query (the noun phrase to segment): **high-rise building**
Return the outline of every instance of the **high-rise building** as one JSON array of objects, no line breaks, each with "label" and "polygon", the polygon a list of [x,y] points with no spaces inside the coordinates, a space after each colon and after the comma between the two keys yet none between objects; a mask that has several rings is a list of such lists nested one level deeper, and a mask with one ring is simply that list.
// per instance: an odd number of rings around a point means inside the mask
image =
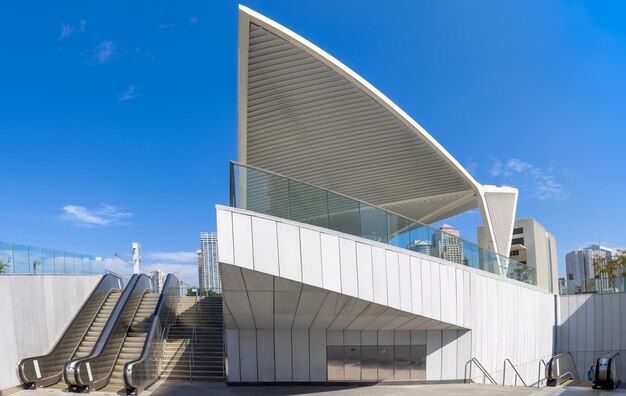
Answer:
[{"label": "high-rise building", "polygon": [[595,273],[594,262],[599,258],[610,258],[613,254],[613,249],[599,245],[592,245],[588,247],[577,249],[566,254],[566,279],[572,280],[587,279],[594,278],[596,274]]},{"label": "high-rise building", "polygon": [[462,241],[459,239],[460,235],[459,230],[447,224],[443,224],[439,229],[440,232],[434,234],[432,238],[432,255],[460,264],[464,264],[463,247]]},{"label": "high-rise building", "polygon": [[159,269],[155,269],[155,270],[150,271],[150,277],[152,278],[154,291],[160,293],[162,292],[166,277],[165,273]]},{"label": "high-rise building", "polygon": [[199,268],[199,287],[204,290],[210,290],[221,294],[221,284],[219,272],[217,248],[217,232],[200,232],[200,245],[198,262]]},{"label": "high-rise building", "polygon": [[[523,218],[515,220],[513,227],[511,246],[509,254],[509,258],[534,269],[536,273],[537,282],[537,286],[543,290],[554,293],[558,293],[558,267],[556,245],[556,238],[541,224],[533,218]],[[485,239],[484,228],[482,225],[478,227],[478,237],[479,247]]]},{"label": "high-rise building", "polygon": [[198,282],[199,288],[203,289],[208,288],[208,280],[206,276],[206,273],[204,265],[204,261],[202,253],[202,249],[197,249],[196,254],[197,254],[198,276]]}]

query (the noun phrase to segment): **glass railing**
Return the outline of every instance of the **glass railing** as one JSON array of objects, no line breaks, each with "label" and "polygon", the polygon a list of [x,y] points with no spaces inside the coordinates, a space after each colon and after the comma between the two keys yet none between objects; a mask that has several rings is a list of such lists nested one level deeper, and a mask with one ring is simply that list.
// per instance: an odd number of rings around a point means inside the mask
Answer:
[{"label": "glass railing", "polygon": [[38,247],[9,243],[0,241],[0,274],[105,274],[105,263],[103,259],[94,256]]},{"label": "glass railing", "polygon": [[473,243],[402,216],[334,192],[251,166],[231,162],[231,171],[230,206],[322,227],[384,243],[486,271],[530,284],[536,285],[536,275],[534,269],[516,261],[479,247]]},{"label": "glass railing", "polygon": [[626,292],[626,277],[618,277],[608,278],[603,278],[580,279],[576,280],[567,280],[561,279],[559,283],[560,295],[590,294],[594,293],[601,294],[624,293]]}]

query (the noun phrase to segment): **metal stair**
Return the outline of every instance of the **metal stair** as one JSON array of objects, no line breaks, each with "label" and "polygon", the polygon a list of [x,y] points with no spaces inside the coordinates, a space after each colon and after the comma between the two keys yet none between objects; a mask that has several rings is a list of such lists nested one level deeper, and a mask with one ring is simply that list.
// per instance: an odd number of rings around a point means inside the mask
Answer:
[{"label": "metal stair", "polygon": [[[73,359],[81,358],[86,356],[90,353],[102,331],[114,308],[121,295],[121,292],[111,292],[103,304],[88,330],[85,336],[81,341],[77,349],[72,358]],[[61,381],[47,388],[58,389],[67,389],[68,387],[63,377],[61,377]]]},{"label": "metal stair", "polygon": [[174,380],[197,381],[224,381],[223,344],[223,326],[222,297],[204,297],[196,301],[196,297],[181,297],[179,305],[179,315],[176,323],[170,327],[164,359],[164,369],[161,375],[161,379]]},{"label": "metal stair", "polygon": [[143,297],[124,340],[114,367],[113,372],[107,386],[99,390],[106,392],[125,392],[123,377],[123,370],[125,363],[139,358],[143,348],[146,337],[150,329],[151,319],[160,295],[157,293],[146,293]]}]

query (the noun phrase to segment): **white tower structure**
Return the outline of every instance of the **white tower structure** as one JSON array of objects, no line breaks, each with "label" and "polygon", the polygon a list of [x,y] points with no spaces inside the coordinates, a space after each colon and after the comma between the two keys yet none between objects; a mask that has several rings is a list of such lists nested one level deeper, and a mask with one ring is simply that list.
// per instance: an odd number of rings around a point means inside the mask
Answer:
[{"label": "white tower structure", "polygon": [[137,274],[141,273],[141,247],[139,243],[137,242],[133,242],[132,245],[132,253],[133,273]]}]

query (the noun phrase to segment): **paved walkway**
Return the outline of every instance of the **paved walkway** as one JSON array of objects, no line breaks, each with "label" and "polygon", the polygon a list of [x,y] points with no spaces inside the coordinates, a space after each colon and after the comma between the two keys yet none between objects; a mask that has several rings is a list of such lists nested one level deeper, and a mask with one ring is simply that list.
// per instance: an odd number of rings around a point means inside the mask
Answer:
[{"label": "paved walkway", "polygon": [[[604,391],[593,390],[587,387],[543,388],[504,387],[500,386],[476,384],[449,384],[409,385],[386,385],[355,387],[337,386],[227,386],[223,383],[198,382],[193,383],[169,381],[165,382],[160,381],[141,395],[148,396],[174,396],[178,395],[193,396],[252,396],[256,395],[281,396],[313,395],[340,396],[393,396],[426,395],[440,396],[447,395],[507,396],[524,395],[547,396],[600,396],[626,396],[626,389],[618,389],[614,391]],[[15,394],[22,396],[34,395],[68,396],[68,391],[52,390],[43,388],[38,390],[26,390]],[[91,392],[90,395],[113,395],[105,392]]]}]

